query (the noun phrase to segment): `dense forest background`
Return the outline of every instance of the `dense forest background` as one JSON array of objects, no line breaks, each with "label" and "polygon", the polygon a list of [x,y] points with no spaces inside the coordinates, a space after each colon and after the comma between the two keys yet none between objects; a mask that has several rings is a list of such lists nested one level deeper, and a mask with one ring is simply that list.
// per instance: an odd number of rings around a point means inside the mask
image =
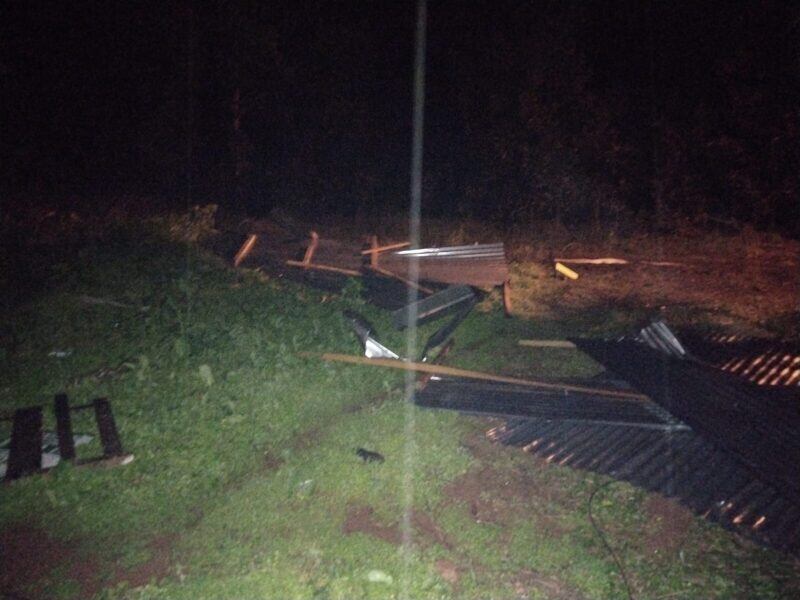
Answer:
[{"label": "dense forest background", "polygon": [[[7,3],[2,9],[0,187],[6,206],[44,198],[70,204],[109,202],[123,195],[161,198],[165,204],[211,203],[261,216],[277,206],[298,212],[372,216],[402,213],[407,206],[411,139],[411,93],[415,7],[413,2],[295,2],[162,0],[158,2]],[[745,224],[797,234],[800,229],[800,9],[796,3],[771,0],[732,2],[599,1],[429,2],[428,14],[423,212],[428,215],[486,219],[504,223],[545,219],[602,225],[637,218],[667,227],[678,220],[738,227]]]}]

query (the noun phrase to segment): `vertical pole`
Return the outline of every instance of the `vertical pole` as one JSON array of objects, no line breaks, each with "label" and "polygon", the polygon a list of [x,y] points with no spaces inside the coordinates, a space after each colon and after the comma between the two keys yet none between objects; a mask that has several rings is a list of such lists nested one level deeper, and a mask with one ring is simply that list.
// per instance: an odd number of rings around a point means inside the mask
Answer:
[{"label": "vertical pole", "polygon": [[[426,0],[417,0],[413,94],[413,127],[410,195],[409,236],[411,249],[419,249],[420,235],[424,118],[425,70],[425,53],[427,10]],[[413,481],[415,450],[415,407],[413,403],[415,376],[413,372],[407,372],[405,380],[405,395],[406,399],[404,433],[404,472],[403,479],[404,511],[402,523],[402,547],[404,568],[400,582],[400,598],[405,600],[410,598],[411,580],[411,570],[413,554],[412,525],[411,521],[414,496]],[[417,319],[416,303],[419,295],[417,287],[411,286],[408,292],[408,323],[416,323]],[[413,326],[407,329],[406,344],[406,356],[413,360],[417,354],[416,344],[417,328]],[[419,259],[415,256],[411,256],[409,262],[408,278],[415,283],[419,282]]]}]

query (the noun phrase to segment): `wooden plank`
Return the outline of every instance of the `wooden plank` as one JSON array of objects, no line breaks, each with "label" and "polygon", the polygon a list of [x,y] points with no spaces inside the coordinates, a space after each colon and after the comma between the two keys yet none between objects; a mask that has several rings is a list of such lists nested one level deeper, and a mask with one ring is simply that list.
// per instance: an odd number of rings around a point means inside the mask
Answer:
[{"label": "wooden plank", "polygon": [[9,481],[38,472],[41,468],[42,436],[42,408],[38,406],[16,410],[14,414],[9,456],[5,480]]},{"label": "wooden plank", "polygon": [[518,345],[527,347],[544,348],[552,348],[575,349],[576,345],[572,342],[567,340],[519,340]]},{"label": "wooden plank", "polygon": [[673,267],[680,267],[685,265],[683,263],[668,261],[650,261],[646,260],[632,261],[625,259],[610,257],[602,258],[558,258],[552,259],[556,262],[567,264],[600,265],[621,265],[640,264],[652,266]]},{"label": "wooden plank", "polygon": [[308,269],[326,271],[339,273],[350,276],[361,276],[361,272],[357,271],[333,266],[307,263],[293,260],[286,260],[286,265]]},{"label": "wooden plank", "polygon": [[[410,246],[410,241],[395,243],[383,246],[377,246],[377,239],[376,244],[368,249],[362,250],[361,253],[363,255],[380,253],[392,250],[403,248]],[[373,238],[376,236],[372,236]]]},{"label": "wooden plank", "polygon": [[503,284],[503,303],[505,316],[510,317],[512,316],[511,284],[510,279],[506,279]]},{"label": "wooden plank", "polygon": [[322,360],[362,365],[383,367],[416,372],[497,382],[544,389],[549,389],[567,392],[579,392],[629,400],[643,401],[650,399],[643,394],[585,386],[549,382],[497,375],[446,366],[391,359],[371,358],[333,353],[322,353],[300,352],[299,356],[321,358]]},{"label": "wooden plank", "polygon": [[238,267],[245,258],[249,255],[253,248],[257,240],[258,236],[255,234],[251,234],[246,240],[234,257],[234,267]]},{"label": "wooden plank", "polygon": [[370,247],[371,252],[370,257],[370,266],[374,269],[379,268],[379,254],[377,250],[378,246],[378,240],[376,235],[372,235],[370,238]]},{"label": "wooden plank", "polygon": [[104,457],[119,456],[124,454],[117,430],[110,404],[107,399],[103,398],[93,400],[95,415],[99,433],[104,452]]},{"label": "wooden plank", "polygon": [[310,265],[313,255],[319,244],[319,236],[316,232],[312,230],[310,234],[311,234],[311,240],[305,252],[304,257],[302,263],[305,265]]},{"label": "wooden plank", "polygon": [[64,460],[70,460],[75,458],[75,449],[69,404],[66,394],[57,394],[54,400],[54,411],[56,418],[56,424],[60,456]]}]

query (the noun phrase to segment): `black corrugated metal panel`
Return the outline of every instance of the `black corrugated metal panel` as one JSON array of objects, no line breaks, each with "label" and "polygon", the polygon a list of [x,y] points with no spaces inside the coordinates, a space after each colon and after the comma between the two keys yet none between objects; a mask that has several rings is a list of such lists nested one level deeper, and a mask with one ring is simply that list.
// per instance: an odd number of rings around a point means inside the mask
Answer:
[{"label": "black corrugated metal panel", "polygon": [[454,285],[421,299],[411,305],[405,306],[395,311],[392,316],[394,326],[398,329],[408,328],[410,324],[409,320],[412,313],[415,317],[414,325],[420,325],[432,320],[449,314],[468,304],[472,307],[477,301],[476,294],[470,286],[464,285]]},{"label": "black corrugated metal panel", "polygon": [[610,475],[651,491],[675,498],[698,514],[767,545],[797,554],[800,550],[800,507],[774,487],[756,477],[729,453],[721,450],[691,430],[669,432],[618,425],[525,419],[513,419],[489,431],[490,438],[501,443],[523,447],[527,452],[540,456],[548,462]]},{"label": "black corrugated metal panel", "polygon": [[724,371],[742,377],[756,384],[770,386],[800,386],[800,348],[793,344],[768,339],[750,338],[727,334],[718,334],[702,335],[692,332],[681,332],[680,336],[693,356]]},{"label": "black corrugated metal panel", "polygon": [[662,319],[655,319],[639,331],[633,339],[665,354],[681,358],[689,358],[710,365],[759,385],[772,386],[800,386],[800,349],[797,345],[775,340],[743,337],[734,334],[720,333],[700,334],[696,331],[686,330],[676,335]]},{"label": "black corrugated metal panel", "polygon": [[575,339],[576,345],[616,375],[625,379],[660,405],[720,450],[729,452],[756,477],[779,490],[792,502],[800,503],[800,402],[765,394],[757,387],[711,368],[667,356],[633,341],[612,342],[599,340]]},{"label": "black corrugated metal panel", "polygon": [[432,378],[424,389],[416,393],[415,402],[422,407],[455,410],[472,414],[481,414],[499,416],[518,416],[575,421],[587,421],[613,423],[626,423],[632,426],[656,428],[661,429],[686,427],[667,416],[652,403],[634,400],[616,399],[605,396],[564,391],[542,390],[513,385],[452,378]]}]

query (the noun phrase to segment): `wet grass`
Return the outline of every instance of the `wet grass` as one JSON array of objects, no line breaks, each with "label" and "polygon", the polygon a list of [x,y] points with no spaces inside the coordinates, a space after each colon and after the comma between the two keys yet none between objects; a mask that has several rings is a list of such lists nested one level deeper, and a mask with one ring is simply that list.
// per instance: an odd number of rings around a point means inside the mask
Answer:
[{"label": "wet grass", "polygon": [[[49,407],[53,394],[64,390],[77,403],[106,395],[111,401],[125,448],[137,458],[128,466],[103,471],[61,465],[45,476],[30,477],[0,489],[0,528],[34,524],[76,550],[75,560],[94,561],[93,588],[106,598],[618,598],[626,595],[618,570],[588,519],[588,497],[606,478],[542,463],[516,450],[494,447],[481,436],[489,423],[451,413],[420,410],[408,405],[399,372],[327,363],[298,356],[299,351],[359,353],[358,344],[339,314],[354,306],[375,324],[388,347],[404,349],[404,335],[391,329],[388,314],[360,303],[353,288],[338,297],[229,268],[214,257],[143,230],[124,230],[101,242],[59,253],[35,265],[37,286],[5,313],[0,327],[13,338],[0,355],[0,410],[44,403],[48,429],[55,427]],[[640,598],[780,598],[796,592],[797,565],[778,554],[752,546],[696,518],[689,519],[678,545],[653,553],[654,540],[663,532],[645,507],[647,494],[620,482],[604,490],[593,509]],[[489,301],[460,327],[448,364],[521,376],[584,377],[598,373],[599,366],[574,351],[535,351],[515,345],[523,337],[556,338],[579,333],[585,323],[508,319]],[[42,582],[25,582],[11,591],[33,597],[84,598],[87,582],[58,562]],[[452,491],[475,471],[492,476],[476,495]],[[372,508],[368,523],[348,530],[346,523],[356,507]],[[360,446],[383,454],[384,463],[363,463],[354,452]],[[166,562],[158,558],[153,539],[170,540]],[[155,580],[131,577],[132,571],[150,569]],[[625,327],[622,317],[605,320],[606,328]],[[76,430],[92,430],[91,420],[76,421]],[[483,506],[493,507],[495,519],[482,519]],[[80,450],[88,455],[98,450],[96,444]],[[401,537],[376,535],[374,527]]]}]

